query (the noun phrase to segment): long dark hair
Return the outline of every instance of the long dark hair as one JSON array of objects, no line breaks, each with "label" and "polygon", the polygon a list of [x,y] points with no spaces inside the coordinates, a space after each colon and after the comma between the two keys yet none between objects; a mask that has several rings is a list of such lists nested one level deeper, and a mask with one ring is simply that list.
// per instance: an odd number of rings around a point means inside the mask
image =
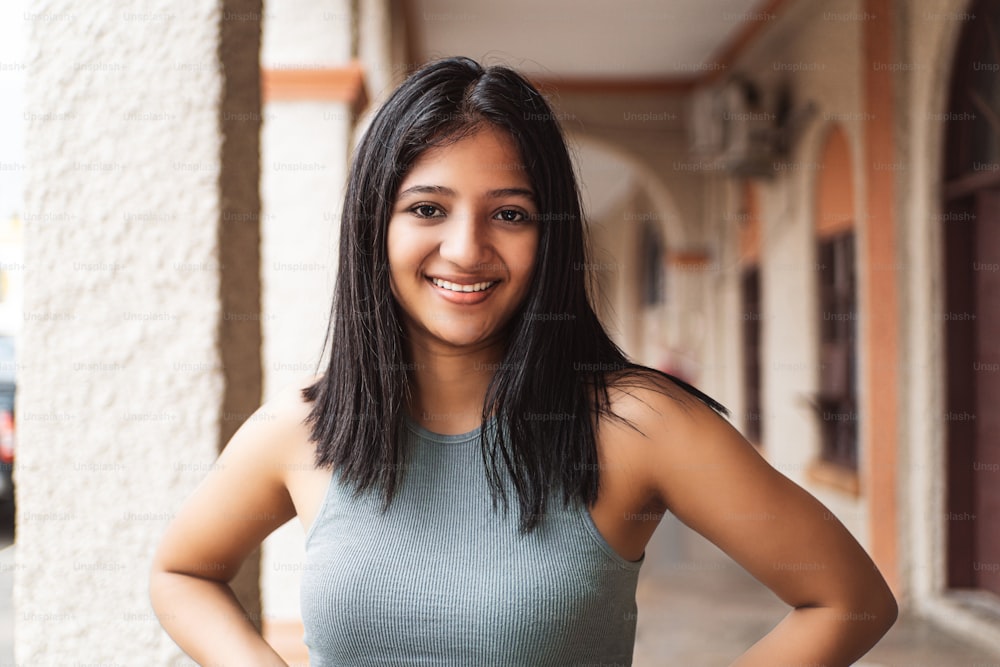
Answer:
[{"label": "long dark hair", "polygon": [[560,492],[564,506],[575,500],[590,506],[598,499],[599,477],[595,432],[601,414],[620,420],[609,408],[609,376],[617,384],[638,382],[680,387],[723,414],[729,414],[721,404],[673,376],[632,363],[612,341],[595,314],[589,297],[584,233],[578,189],[565,141],[554,113],[540,93],[516,71],[502,66],[484,68],[469,58],[450,58],[430,63],[410,76],[379,109],[353,156],[342,215],[338,275],[324,346],[331,353],[325,375],[302,392],[313,405],[308,417],[318,466],[331,467],[359,492],[380,489],[386,509],[390,505],[406,462],[402,433],[412,371],[403,355],[403,330],[390,288],[386,235],[399,185],[415,160],[431,146],[457,140],[485,124],[504,131],[514,140],[538,201],[539,239],[530,291],[507,327],[505,355],[489,384],[482,411],[483,423],[494,414],[498,429],[481,429],[480,446],[495,506],[498,498],[507,506],[504,478],[510,478],[518,500],[521,530],[528,533],[540,523],[552,495]]}]

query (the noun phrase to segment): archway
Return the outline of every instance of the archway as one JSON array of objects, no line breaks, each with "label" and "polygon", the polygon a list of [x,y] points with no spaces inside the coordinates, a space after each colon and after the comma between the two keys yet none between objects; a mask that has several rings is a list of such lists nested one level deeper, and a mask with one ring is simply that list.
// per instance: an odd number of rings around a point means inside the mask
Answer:
[{"label": "archway", "polygon": [[819,366],[822,370],[816,399],[821,437],[820,462],[837,466],[836,483],[849,492],[858,493],[859,431],[858,325],[857,270],[853,173],[848,138],[840,123],[832,123],[826,131],[817,181],[815,223],[819,318]]},{"label": "archway", "polygon": [[692,303],[696,303],[699,286],[695,273],[701,266],[689,271],[683,261],[689,241],[684,221],[671,193],[654,171],[640,159],[610,142],[587,135],[573,134],[570,138],[590,235],[592,271],[599,292],[596,305],[599,313],[621,346],[637,360],[690,379],[699,361],[693,347],[701,319],[691,313]]}]

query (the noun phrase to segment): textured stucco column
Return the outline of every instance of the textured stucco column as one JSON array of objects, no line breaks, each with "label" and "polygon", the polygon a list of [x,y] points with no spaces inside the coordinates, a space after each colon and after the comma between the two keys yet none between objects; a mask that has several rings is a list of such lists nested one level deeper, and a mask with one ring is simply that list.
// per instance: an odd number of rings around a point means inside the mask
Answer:
[{"label": "textured stucco column", "polygon": [[[266,3],[260,64],[272,74],[271,98],[265,99],[263,114],[261,192],[263,202],[262,223],[262,269],[264,388],[265,400],[290,383],[300,383],[314,373],[320,355],[332,297],[350,136],[354,115],[350,104],[338,99],[323,87],[324,75],[346,67],[356,55],[356,8],[350,0],[283,0]],[[261,582],[266,621],[296,620],[299,616],[299,580],[304,556],[302,527],[296,518],[281,528],[264,543]],[[289,72],[314,73],[319,82],[310,93],[296,92],[283,84]]]},{"label": "textured stucco column", "polygon": [[[18,395],[19,440],[17,470],[16,663],[27,665],[145,665],[190,664],[159,626],[148,602],[148,574],[152,553],[169,518],[206,472],[229,436],[259,403],[260,389],[257,180],[259,1],[195,0],[179,6],[167,0],[81,5],[70,0],[34,1],[24,17],[30,23],[26,153],[28,165],[25,224],[25,293]],[[253,576],[244,593],[251,611],[256,606]]]}]

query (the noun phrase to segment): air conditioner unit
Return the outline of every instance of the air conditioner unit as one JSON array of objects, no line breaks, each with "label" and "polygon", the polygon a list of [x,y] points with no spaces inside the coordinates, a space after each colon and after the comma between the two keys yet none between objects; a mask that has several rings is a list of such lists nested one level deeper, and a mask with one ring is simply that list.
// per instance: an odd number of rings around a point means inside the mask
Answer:
[{"label": "air conditioner unit", "polygon": [[721,84],[696,90],[692,96],[690,107],[690,118],[691,151],[695,158],[729,174],[754,178],[771,177],[775,175],[774,162],[782,156],[782,129],[779,124],[779,104],[766,105],[756,87],[746,79],[734,77]]}]

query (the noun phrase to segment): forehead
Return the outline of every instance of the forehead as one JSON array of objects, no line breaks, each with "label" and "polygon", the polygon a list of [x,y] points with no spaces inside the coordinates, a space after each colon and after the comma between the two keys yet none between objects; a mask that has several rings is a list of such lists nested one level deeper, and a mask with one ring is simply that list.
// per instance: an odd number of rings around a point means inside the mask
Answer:
[{"label": "forehead", "polygon": [[465,182],[471,185],[481,182],[488,182],[490,187],[511,186],[530,187],[530,180],[517,146],[512,137],[505,131],[489,126],[484,126],[470,134],[444,144],[428,148],[414,161],[400,185],[401,190],[416,184],[439,185],[453,185],[456,181]]}]

